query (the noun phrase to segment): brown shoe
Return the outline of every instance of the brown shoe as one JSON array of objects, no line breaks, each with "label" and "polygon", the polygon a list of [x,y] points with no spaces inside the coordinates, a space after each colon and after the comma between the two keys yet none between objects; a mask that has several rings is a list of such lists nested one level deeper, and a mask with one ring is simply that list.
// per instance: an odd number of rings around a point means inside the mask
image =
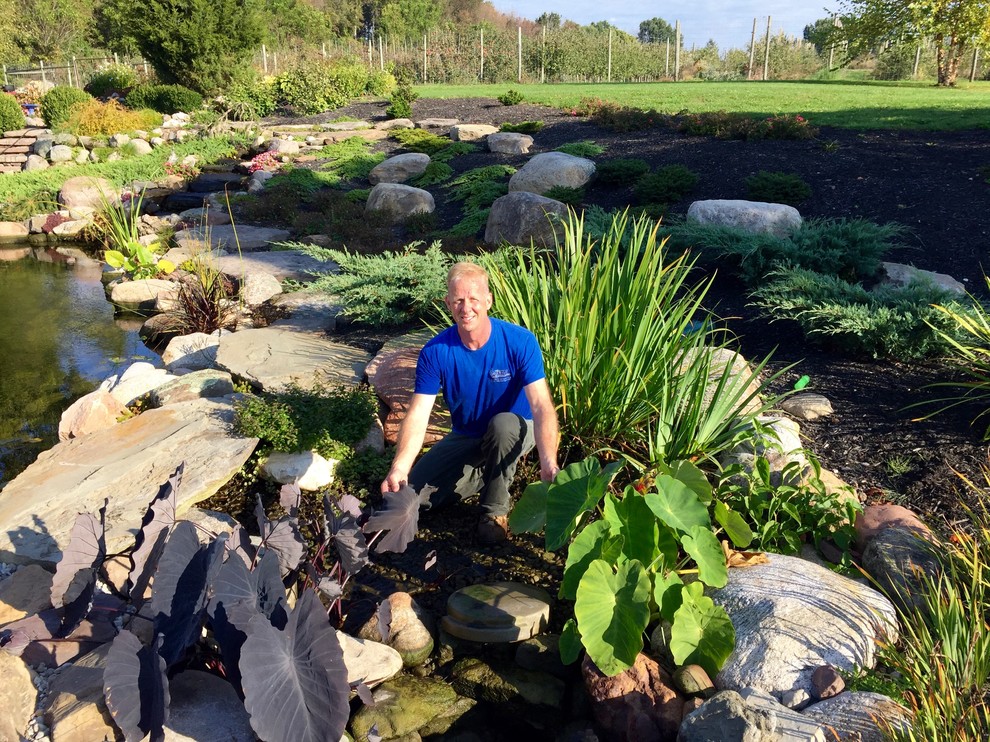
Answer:
[{"label": "brown shoe", "polygon": [[478,538],[481,543],[487,545],[492,545],[501,543],[507,540],[509,536],[508,519],[507,515],[496,516],[494,515],[484,515],[479,522],[478,529]]}]

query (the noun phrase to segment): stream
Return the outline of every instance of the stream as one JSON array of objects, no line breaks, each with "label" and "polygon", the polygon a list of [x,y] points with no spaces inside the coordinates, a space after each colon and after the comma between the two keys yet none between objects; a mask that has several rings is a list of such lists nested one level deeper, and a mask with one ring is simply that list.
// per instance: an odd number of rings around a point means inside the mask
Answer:
[{"label": "stream", "polygon": [[113,309],[104,294],[99,264],[68,265],[64,256],[48,248],[31,246],[25,243],[0,244],[0,489],[37,458],[38,454],[57,443],[60,415],[75,399],[95,389],[104,378],[121,371],[137,359],[161,363],[157,355],[145,347],[138,334],[142,320],[124,317],[115,319]]}]

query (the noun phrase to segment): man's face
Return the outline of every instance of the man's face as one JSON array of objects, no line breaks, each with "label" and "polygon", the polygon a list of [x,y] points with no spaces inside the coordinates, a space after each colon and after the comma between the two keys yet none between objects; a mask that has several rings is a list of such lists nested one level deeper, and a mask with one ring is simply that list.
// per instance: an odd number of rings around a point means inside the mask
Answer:
[{"label": "man's face", "polygon": [[455,280],[449,287],[445,300],[446,305],[458,327],[464,332],[472,332],[483,327],[487,321],[488,310],[492,307],[493,297],[484,280],[479,278],[466,277]]}]

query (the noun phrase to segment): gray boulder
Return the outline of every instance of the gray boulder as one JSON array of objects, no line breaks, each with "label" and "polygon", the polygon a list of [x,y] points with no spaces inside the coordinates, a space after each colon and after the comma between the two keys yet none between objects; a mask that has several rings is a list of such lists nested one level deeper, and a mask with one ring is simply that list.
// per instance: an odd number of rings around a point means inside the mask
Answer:
[{"label": "gray boulder", "polygon": [[935,546],[916,529],[899,525],[885,528],[870,539],[863,552],[862,563],[865,570],[887,594],[892,596],[903,607],[909,610],[921,610],[925,604],[925,594],[923,583],[926,577],[930,579],[937,576],[941,567]]},{"label": "gray boulder", "polygon": [[424,173],[430,162],[430,158],[428,154],[412,152],[393,156],[375,166],[370,172],[368,177],[370,184],[375,185],[382,183],[403,183]]},{"label": "gray boulder", "polygon": [[923,282],[928,283],[957,296],[963,296],[967,293],[965,285],[946,274],[923,270],[910,265],[888,262],[881,262],[884,273],[883,283],[898,287],[905,287],[913,282]]},{"label": "gray boulder", "polygon": [[457,141],[468,142],[480,140],[499,131],[497,127],[486,124],[456,124],[450,128],[449,136],[452,141]]},{"label": "gray boulder", "polygon": [[432,213],[435,209],[435,202],[432,194],[425,190],[395,183],[380,183],[371,190],[365,208],[366,212],[386,212],[393,221],[400,222],[404,221],[410,216],[421,213]]},{"label": "gray boulder", "polygon": [[578,188],[587,184],[595,173],[595,164],[590,160],[560,152],[549,152],[536,155],[509,179],[509,193],[523,191],[542,195],[552,188],[558,186]]},{"label": "gray boulder", "polygon": [[801,227],[802,219],[797,209],[789,205],[739,200],[703,200],[693,202],[687,211],[687,220],[699,223],[731,227],[755,234],[769,234],[785,238]]},{"label": "gray boulder", "polygon": [[46,169],[50,166],[47,160],[42,155],[32,154],[28,156],[23,168],[24,171],[33,171]]},{"label": "gray boulder", "polygon": [[540,246],[552,246],[562,234],[562,223],[568,216],[567,206],[561,202],[528,192],[518,191],[498,198],[492,205],[487,221],[484,240],[491,245],[503,242],[515,245],[528,245],[532,242]]},{"label": "gray boulder", "polygon": [[206,369],[188,373],[168,381],[153,389],[150,393],[150,402],[152,407],[162,407],[172,404],[206,398],[220,398],[235,393],[231,376],[227,373],[213,369]]},{"label": "gray boulder", "polygon": [[131,281],[122,281],[114,285],[111,291],[110,300],[114,305],[122,310],[143,312],[153,312],[158,310],[160,298],[164,296],[173,301],[178,294],[180,286],[177,282],[161,279],[142,279]]},{"label": "gray boulder", "polygon": [[107,179],[90,176],[76,176],[65,181],[59,193],[59,203],[68,208],[83,206],[98,210],[103,209],[104,203],[119,204],[119,197],[116,187]]},{"label": "gray boulder", "polygon": [[877,693],[856,691],[842,693],[837,696],[807,707],[803,713],[808,718],[834,730],[833,738],[846,742],[884,742],[891,737],[884,731],[885,727],[906,733],[912,716],[908,710],[888,697]]},{"label": "gray boulder", "polygon": [[259,272],[252,272],[243,276],[240,294],[242,300],[247,307],[255,307],[282,293],[282,286],[278,279],[271,274]]},{"label": "gray boulder", "polygon": [[525,134],[510,132],[499,132],[488,135],[486,142],[490,152],[496,153],[513,155],[528,154],[534,142],[533,137]]},{"label": "gray boulder", "polygon": [[180,368],[192,371],[216,368],[216,356],[222,330],[211,334],[199,333],[194,333],[173,338],[169,343],[162,355],[162,361],[170,372]]},{"label": "gray boulder", "polygon": [[174,239],[178,247],[195,250],[205,248],[208,237],[210,249],[222,249],[232,252],[250,252],[268,249],[270,243],[287,241],[290,237],[290,232],[281,229],[243,225],[217,225],[183,230],[176,234]]},{"label": "gray boulder", "polygon": [[48,159],[53,163],[68,162],[74,159],[72,148],[67,145],[54,145],[48,153]]}]

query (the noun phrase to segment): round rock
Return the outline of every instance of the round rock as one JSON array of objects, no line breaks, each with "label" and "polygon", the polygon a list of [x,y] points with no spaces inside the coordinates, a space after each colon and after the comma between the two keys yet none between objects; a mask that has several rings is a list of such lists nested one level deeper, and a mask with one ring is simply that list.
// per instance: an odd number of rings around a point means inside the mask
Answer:
[{"label": "round rock", "polygon": [[471,641],[488,642],[510,642],[524,640],[543,632],[548,624],[550,609],[550,595],[540,588],[512,582],[472,585],[457,591],[448,599],[447,608],[448,614],[442,621],[444,630],[455,637]]}]

